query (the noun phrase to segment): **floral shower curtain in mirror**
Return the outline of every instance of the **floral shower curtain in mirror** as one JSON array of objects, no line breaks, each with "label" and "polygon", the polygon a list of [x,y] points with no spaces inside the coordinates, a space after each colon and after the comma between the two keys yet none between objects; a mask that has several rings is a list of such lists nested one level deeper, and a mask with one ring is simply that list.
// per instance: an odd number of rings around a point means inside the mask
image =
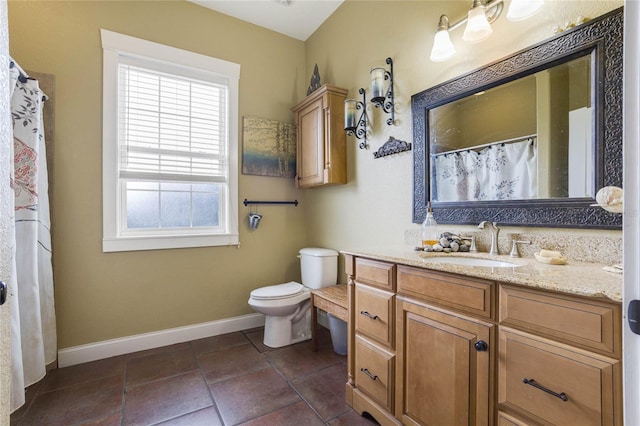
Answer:
[{"label": "floral shower curtain in mirror", "polygon": [[528,199],[537,197],[537,149],[535,139],[530,138],[517,142],[493,144],[479,151],[467,150],[448,153],[441,153],[436,155],[433,164],[435,168],[435,190],[434,199],[440,202],[446,202],[476,200],[491,200]]},{"label": "floral shower curtain in mirror", "polygon": [[11,306],[11,357],[12,371],[11,412],[21,406],[25,402],[24,389],[44,377],[47,364],[55,361],[57,348],[51,251],[50,222],[47,168],[42,113],[45,96],[40,89],[37,80],[31,79],[12,60],[10,68],[11,115],[13,122],[14,159],[11,182],[15,195],[15,269],[8,286]]}]

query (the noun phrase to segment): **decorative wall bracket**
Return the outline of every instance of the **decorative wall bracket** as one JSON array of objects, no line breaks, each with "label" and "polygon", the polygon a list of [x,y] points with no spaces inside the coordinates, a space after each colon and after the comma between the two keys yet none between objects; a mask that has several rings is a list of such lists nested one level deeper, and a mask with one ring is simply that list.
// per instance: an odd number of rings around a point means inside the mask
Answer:
[{"label": "decorative wall bracket", "polygon": [[[354,136],[358,139],[364,140],[359,145],[360,150],[367,148],[367,126],[366,103],[366,94],[364,88],[360,88],[359,92],[362,96],[362,101],[351,99],[345,100],[345,129],[349,136]],[[356,122],[356,111],[362,110]]]},{"label": "decorative wall bracket", "polygon": [[[389,71],[383,68],[375,68],[371,70],[371,100],[375,107],[380,108],[386,113],[391,115],[386,121],[387,125],[392,125],[395,123],[394,100],[393,66],[393,64],[391,57],[386,58],[386,63],[391,66]],[[390,81],[385,94],[383,81]]]},{"label": "decorative wall bracket", "polygon": [[395,139],[393,136],[390,136],[387,142],[386,142],[375,152],[373,154],[375,159],[406,151],[412,150],[412,144],[407,142]]}]

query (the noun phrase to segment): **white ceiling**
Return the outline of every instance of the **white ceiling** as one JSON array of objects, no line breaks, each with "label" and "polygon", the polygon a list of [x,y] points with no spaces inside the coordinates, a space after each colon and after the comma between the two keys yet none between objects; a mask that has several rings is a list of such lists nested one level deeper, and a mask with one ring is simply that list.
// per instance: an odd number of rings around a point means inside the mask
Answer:
[{"label": "white ceiling", "polygon": [[296,39],[304,41],[342,4],[344,0],[187,0],[208,8],[286,35]]}]

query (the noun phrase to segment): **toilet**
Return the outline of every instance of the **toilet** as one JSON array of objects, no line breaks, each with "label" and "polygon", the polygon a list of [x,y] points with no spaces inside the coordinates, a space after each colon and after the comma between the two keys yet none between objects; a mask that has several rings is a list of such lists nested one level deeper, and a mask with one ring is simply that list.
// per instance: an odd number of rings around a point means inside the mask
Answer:
[{"label": "toilet", "polygon": [[294,344],[311,338],[311,315],[310,290],[337,284],[337,261],[338,253],[333,250],[321,248],[304,248],[299,251],[302,283],[293,282],[263,287],[251,291],[248,303],[254,310],[265,315],[264,344],[269,347],[276,348]]}]

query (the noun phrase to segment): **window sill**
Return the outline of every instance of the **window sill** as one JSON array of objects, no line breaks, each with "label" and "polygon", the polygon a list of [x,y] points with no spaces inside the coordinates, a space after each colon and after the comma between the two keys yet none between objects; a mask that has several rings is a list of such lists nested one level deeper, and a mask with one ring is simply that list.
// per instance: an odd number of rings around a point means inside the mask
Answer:
[{"label": "window sill", "polygon": [[137,251],[185,248],[204,247],[239,245],[239,236],[236,234],[225,234],[221,235],[200,235],[178,236],[159,236],[155,237],[143,236],[113,238],[103,238],[103,252]]}]

